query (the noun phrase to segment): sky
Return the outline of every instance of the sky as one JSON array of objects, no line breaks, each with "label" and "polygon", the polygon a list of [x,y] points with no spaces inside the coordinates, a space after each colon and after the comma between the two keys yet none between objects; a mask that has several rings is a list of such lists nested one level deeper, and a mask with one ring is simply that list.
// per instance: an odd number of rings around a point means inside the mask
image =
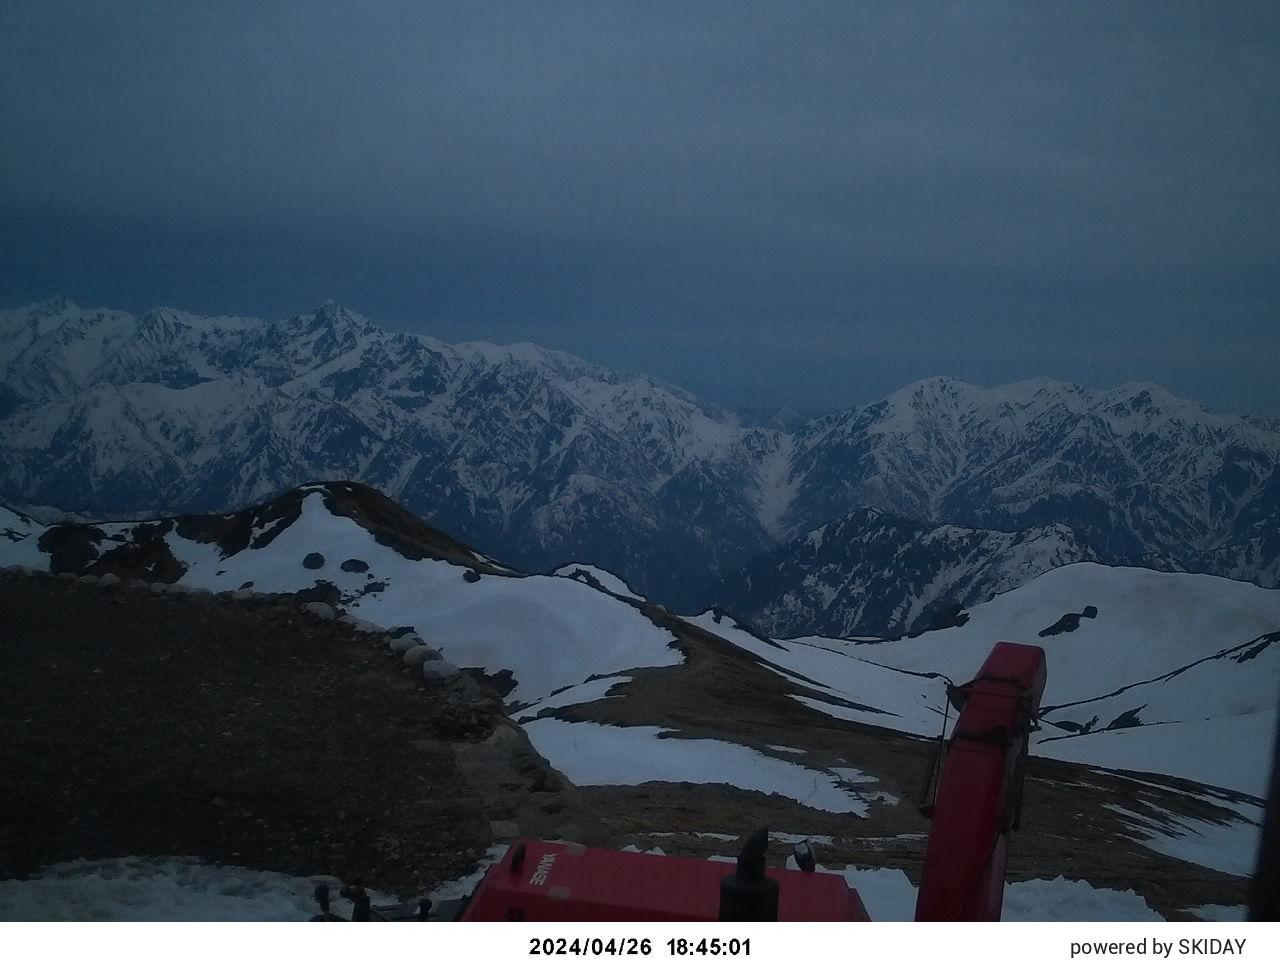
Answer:
[{"label": "sky", "polygon": [[532,341],[620,369],[646,372],[729,406],[814,412],[872,401],[910,381],[939,374],[991,385],[1043,375],[1097,387],[1150,379],[1221,412],[1280,414],[1280,6],[1272,2],[731,2],[240,2],[0,2],[0,307],[65,295],[81,304],[140,311],[159,305],[277,319],[334,299],[386,326],[456,340]]}]

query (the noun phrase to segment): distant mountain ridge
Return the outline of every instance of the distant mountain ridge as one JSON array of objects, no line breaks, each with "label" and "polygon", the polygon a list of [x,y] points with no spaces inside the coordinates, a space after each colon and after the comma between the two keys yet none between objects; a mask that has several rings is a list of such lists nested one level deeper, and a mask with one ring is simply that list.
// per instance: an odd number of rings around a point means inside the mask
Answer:
[{"label": "distant mountain ridge", "polygon": [[[788,418],[751,422],[645,376],[623,375],[535,345],[446,344],[428,336],[391,332],[333,303],[281,321],[201,317],[164,307],[138,316],[114,310],[86,310],[60,299],[0,314],[0,499],[100,517],[227,510],[312,480],[350,479],[372,484],[454,536],[527,569],[550,569],[569,560],[599,565],[656,599],[690,596],[696,585],[732,578],[743,565],[825,525],[854,529],[840,519],[867,507],[924,525],[1012,533],[1070,527],[1077,552],[1107,562],[1216,573],[1274,586],[1280,582],[1280,436],[1273,418],[1219,417],[1152,384],[1130,384],[1104,393],[1044,379],[986,389],[943,377],[920,381],[868,406],[803,422]],[[829,618],[864,633],[886,628],[885,621],[835,608]],[[903,595],[925,596],[929,586],[913,580]],[[949,577],[929,561],[929,583]],[[851,570],[868,561],[851,554]]]},{"label": "distant mountain ridge", "polygon": [[1061,524],[1008,533],[947,525],[933,526],[864,508],[814,530],[748,562],[744,567],[690,598],[687,608],[724,607],[768,636],[856,636],[870,623],[878,634],[899,635],[951,624],[958,608],[976,605],[1017,587],[1054,568],[1073,562],[1096,560],[1096,555],[1075,531]]}]

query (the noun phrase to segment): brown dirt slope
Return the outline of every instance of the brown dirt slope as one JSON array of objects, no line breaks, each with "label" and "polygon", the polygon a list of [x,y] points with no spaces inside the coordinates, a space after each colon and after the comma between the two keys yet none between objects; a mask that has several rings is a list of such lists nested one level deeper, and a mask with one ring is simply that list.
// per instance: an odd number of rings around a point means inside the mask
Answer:
[{"label": "brown dirt slope", "polygon": [[[470,870],[495,836],[495,815],[511,818],[496,832],[549,831],[565,820],[587,835],[591,824],[573,799],[572,789],[540,760],[502,713],[499,697],[467,676],[447,687],[428,687],[385,650],[385,638],[307,615],[294,597],[243,599],[152,591],[144,585],[101,587],[69,577],[0,572],[0,730],[0,880],[58,861],[129,855],[185,855],[302,875],[352,876],[408,896]],[[501,781],[502,801],[496,809],[486,793]]]}]

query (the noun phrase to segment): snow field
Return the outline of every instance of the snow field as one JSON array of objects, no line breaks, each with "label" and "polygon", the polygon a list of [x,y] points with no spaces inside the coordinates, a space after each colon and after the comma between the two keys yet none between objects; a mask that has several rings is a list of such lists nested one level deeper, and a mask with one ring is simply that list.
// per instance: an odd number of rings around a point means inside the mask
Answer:
[{"label": "snow field", "polygon": [[716,783],[788,797],[814,809],[865,816],[872,797],[855,787],[869,780],[855,771],[821,772],[774,758],[737,744],[705,739],[687,739],[663,736],[676,731],[658,727],[615,727],[592,723],[575,723],[549,718],[527,722],[523,728],[536,750],[578,785],[633,785],[652,781],[669,782]]}]

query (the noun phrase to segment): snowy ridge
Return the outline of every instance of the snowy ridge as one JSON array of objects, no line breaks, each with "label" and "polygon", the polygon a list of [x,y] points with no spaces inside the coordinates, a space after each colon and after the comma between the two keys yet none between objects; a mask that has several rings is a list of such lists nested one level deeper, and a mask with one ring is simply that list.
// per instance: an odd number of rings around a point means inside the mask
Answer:
[{"label": "snowy ridge", "polygon": [[[82,561],[104,572],[127,562],[141,564],[136,572],[155,576],[167,571],[182,588],[217,592],[243,589],[286,594],[326,585],[349,614],[387,628],[410,627],[457,665],[513,674],[512,701],[533,702],[599,674],[682,662],[669,633],[658,628],[634,607],[574,579],[556,576],[527,577],[504,574],[450,543],[433,555],[388,542],[348,514],[377,507],[346,498],[370,495],[347,484],[305,486],[256,513],[221,518],[230,530],[219,529],[218,518],[108,523],[80,529],[76,540]],[[60,557],[37,546],[45,529],[8,511],[0,519],[0,564],[58,570]]]},{"label": "snowy ridge", "polygon": [[[1280,581],[1280,436],[1273,419],[1218,416],[1146,382],[1101,392],[1042,379],[988,389],[940,377],[907,386],[878,403],[804,423],[756,425],[645,376],[622,375],[537,345],[446,344],[428,336],[390,332],[334,303],[276,322],[196,316],[165,307],[139,316],[54,301],[0,313],[0,498],[101,517],[228,509],[314,478],[356,479],[376,486],[452,533],[525,569],[552,569],[571,559],[616,572],[640,594],[672,604],[793,538],[870,507],[921,524],[1016,534],[1068,526],[1077,545],[1050,562],[1095,557],[1105,562],[1214,573],[1274,585]],[[923,617],[932,582],[912,584],[898,618]],[[823,593],[818,589],[794,611],[802,619]],[[779,625],[791,605],[780,596],[775,605]],[[1018,585],[1011,569],[999,587]],[[963,563],[947,580],[966,577]]]},{"label": "snowy ridge", "polygon": [[820,634],[829,636],[898,635],[927,629],[959,607],[968,607],[1026,583],[1047,570],[1072,562],[1097,559],[1095,552],[1070,527],[1060,524],[1008,533],[946,525],[933,527],[866,508],[824,525],[756,559],[706,589],[686,606],[694,608],[724,607],[773,636]]},{"label": "snowy ridge", "polygon": [[1042,703],[1042,729],[1034,740],[1037,754],[1116,768],[1165,773],[1258,796],[1265,795],[1280,682],[1280,592],[1214,577],[1077,563],[1051,570],[1029,583],[966,611],[964,622],[918,636],[889,641],[835,639],[818,636],[764,641],[725,615],[706,612],[694,622],[780,668],[810,679],[807,705],[842,718],[922,735],[937,735],[945,702],[944,681],[972,677],[996,641],[1027,642],[1045,647],[1050,679]]}]

